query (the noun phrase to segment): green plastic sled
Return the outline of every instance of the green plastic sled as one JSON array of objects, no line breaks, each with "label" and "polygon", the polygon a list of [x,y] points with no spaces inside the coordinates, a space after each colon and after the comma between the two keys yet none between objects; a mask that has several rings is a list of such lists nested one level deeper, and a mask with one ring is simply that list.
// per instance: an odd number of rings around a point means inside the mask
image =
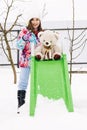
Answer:
[{"label": "green plastic sled", "polygon": [[50,99],[59,100],[57,99],[63,98],[67,108],[69,112],[73,112],[74,111],[73,106],[71,91],[71,88],[69,79],[68,66],[67,62],[66,55],[63,54],[62,58],[59,60],[40,61],[35,60],[35,57],[32,57],[31,64],[31,71],[30,88],[30,116],[34,116],[35,112],[37,97],[38,94],[40,94],[44,96],[49,98]]}]

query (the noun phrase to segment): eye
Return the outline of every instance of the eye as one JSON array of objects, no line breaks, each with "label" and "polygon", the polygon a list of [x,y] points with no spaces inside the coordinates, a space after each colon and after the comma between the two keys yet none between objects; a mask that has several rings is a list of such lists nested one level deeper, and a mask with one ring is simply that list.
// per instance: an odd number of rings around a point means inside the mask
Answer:
[{"label": "eye", "polygon": [[42,41],[45,42],[45,40]]}]

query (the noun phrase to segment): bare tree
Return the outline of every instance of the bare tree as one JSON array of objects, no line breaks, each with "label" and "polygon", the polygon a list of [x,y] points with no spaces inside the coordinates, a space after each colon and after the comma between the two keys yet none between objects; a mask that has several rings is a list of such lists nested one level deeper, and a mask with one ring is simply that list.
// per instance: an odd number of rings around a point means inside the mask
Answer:
[{"label": "bare tree", "polygon": [[[73,15],[72,20],[72,32],[70,36],[70,31],[68,30],[69,41],[70,45],[70,84],[72,81],[72,66],[73,60],[74,60],[81,55],[82,51],[83,51],[86,44],[87,40],[85,37],[86,35],[85,34],[86,28],[76,36],[75,33],[75,5],[74,0],[72,0],[72,8],[73,12],[72,15],[73,13],[72,17]],[[80,50],[78,54],[76,54],[73,58],[73,53],[78,50],[79,48]]]},{"label": "bare tree", "polygon": [[[18,82],[17,81],[16,70],[15,68],[13,59],[11,49],[11,45],[12,41],[16,39],[16,37],[12,38],[14,39],[10,38],[9,39],[9,35],[13,35],[11,33],[14,27],[17,25],[19,26],[18,21],[20,17],[23,18],[21,16],[23,15],[21,14],[17,15],[13,23],[9,25],[11,26],[8,28],[8,22],[9,16],[12,10],[13,12],[14,10],[14,3],[18,1],[19,2],[32,2],[32,0],[20,0],[22,1],[18,0],[9,0],[11,1],[7,0],[3,0],[6,8],[5,7],[3,13],[1,10],[0,13],[0,17],[3,17],[3,23],[0,23],[0,29],[2,32],[0,35],[1,35],[0,38],[1,44],[1,48],[2,46],[3,51],[11,65],[13,71],[14,77],[14,83]],[[44,4],[42,12],[42,17],[43,19],[46,15],[47,14],[46,9],[46,4]]]},{"label": "bare tree", "polygon": [[[0,23],[0,30],[2,31],[1,38],[1,45],[5,55],[6,55],[7,58],[11,65],[13,71],[14,77],[14,82],[15,84],[17,80],[16,71],[14,64],[12,55],[11,50],[11,44],[10,46],[11,39],[10,41],[8,36],[9,34],[12,30],[16,24],[18,20],[21,15],[20,13],[18,16],[17,16],[12,24],[13,25],[9,25],[11,26],[7,29],[7,23],[9,16],[11,10],[12,12],[12,8],[15,0],[11,0],[10,4],[9,5],[8,0],[6,0],[8,1],[4,0],[5,5],[6,3],[6,8],[4,12],[2,13],[1,14],[0,16],[2,16],[2,14],[4,14],[4,22],[2,23]],[[5,40],[5,46],[4,44],[3,40],[4,42]],[[12,40],[14,40],[13,38]]]}]

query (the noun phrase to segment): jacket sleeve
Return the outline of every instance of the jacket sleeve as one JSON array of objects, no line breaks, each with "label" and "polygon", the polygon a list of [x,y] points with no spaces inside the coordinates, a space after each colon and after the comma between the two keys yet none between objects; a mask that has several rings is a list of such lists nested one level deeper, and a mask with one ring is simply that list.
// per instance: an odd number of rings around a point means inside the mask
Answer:
[{"label": "jacket sleeve", "polygon": [[26,35],[27,31],[27,29],[22,29],[24,30],[21,30],[19,34],[16,42],[16,46],[18,50],[23,50],[26,44],[26,41],[24,41],[23,36]]},{"label": "jacket sleeve", "polygon": [[25,41],[31,42],[32,43],[33,42],[35,46],[37,44],[37,40],[35,34],[30,32],[29,32],[23,36],[22,39]]}]

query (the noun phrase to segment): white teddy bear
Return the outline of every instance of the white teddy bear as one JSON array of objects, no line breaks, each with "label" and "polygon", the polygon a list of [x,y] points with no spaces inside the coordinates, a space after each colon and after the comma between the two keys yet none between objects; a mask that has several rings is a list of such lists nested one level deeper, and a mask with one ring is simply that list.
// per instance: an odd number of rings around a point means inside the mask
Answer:
[{"label": "white teddy bear", "polygon": [[35,53],[35,58],[38,60],[48,60],[52,59],[57,60],[61,58],[61,54],[62,54],[61,48],[58,42],[58,33],[56,32],[54,32],[50,30],[45,30],[47,31],[40,32],[39,31],[38,36],[40,40],[41,45],[37,47],[36,46]]}]

